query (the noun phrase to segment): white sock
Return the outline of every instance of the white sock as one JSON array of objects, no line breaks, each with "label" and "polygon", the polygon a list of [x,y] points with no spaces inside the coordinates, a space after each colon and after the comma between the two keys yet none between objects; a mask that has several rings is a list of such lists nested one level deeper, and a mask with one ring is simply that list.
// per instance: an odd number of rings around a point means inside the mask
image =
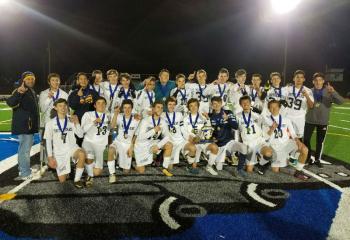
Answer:
[{"label": "white sock", "polygon": [[299,171],[301,171],[303,168],[305,164],[298,162],[297,161],[296,169]]},{"label": "white sock", "polygon": [[163,168],[166,168],[167,169],[171,161],[171,157],[164,157],[163,162]]},{"label": "white sock", "polygon": [[85,168],[87,172],[88,176],[93,177],[93,168],[94,164],[92,163],[90,164],[85,164]]},{"label": "white sock", "polygon": [[213,166],[217,157],[217,154],[209,153],[208,167],[209,165],[210,167]]},{"label": "white sock", "polygon": [[111,174],[115,174],[116,171],[115,166],[115,161],[113,160],[111,161],[107,161],[107,163],[110,175]]},{"label": "white sock", "polygon": [[84,168],[76,168],[75,177],[74,178],[74,182],[76,182],[80,180],[82,175],[84,171]]},{"label": "white sock", "polygon": [[221,162],[216,162],[216,169],[219,171],[223,170],[223,163]]},{"label": "white sock", "polygon": [[195,161],[195,157],[187,156],[187,160],[189,164],[193,164]]}]

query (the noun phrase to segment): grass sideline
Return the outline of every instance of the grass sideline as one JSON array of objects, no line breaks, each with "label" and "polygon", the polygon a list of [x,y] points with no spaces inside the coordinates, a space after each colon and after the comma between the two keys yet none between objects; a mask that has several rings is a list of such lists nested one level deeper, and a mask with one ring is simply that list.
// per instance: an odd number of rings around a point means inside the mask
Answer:
[{"label": "grass sideline", "polygon": [[[350,163],[350,148],[349,150],[350,142],[350,101],[348,101],[342,105],[333,105],[331,113],[329,128],[327,134],[324,149],[324,154],[346,162]],[[0,101],[0,132],[7,132],[11,130],[11,124],[12,112],[10,107],[8,107],[4,101]],[[316,134],[313,134],[312,143],[312,149],[316,148],[315,147],[315,140]]]}]

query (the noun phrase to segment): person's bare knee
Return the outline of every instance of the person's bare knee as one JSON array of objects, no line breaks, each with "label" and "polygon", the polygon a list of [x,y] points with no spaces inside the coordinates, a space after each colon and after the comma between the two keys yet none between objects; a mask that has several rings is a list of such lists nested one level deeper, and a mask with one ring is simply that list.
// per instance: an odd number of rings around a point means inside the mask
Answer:
[{"label": "person's bare knee", "polygon": [[272,172],[277,173],[279,172],[279,167],[272,167]]},{"label": "person's bare knee", "polygon": [[139,173],[144,173],[145,171],[145,167],[143,166],[139,166],[134,169]]},{"label": "person's bare knee", "polygon": [[254,165],[250,164],[246,166],[246,168],[247,172],[251,173],[252,171],[253,173]]},{"label": "person's bare knee", "polygon": [[100,176],[102,173],[102,169],[96,168],[94,168],[93,171],[94,176]]},{"label": "person's bare knee", "polygon": [[84,168],[84,166],[86,159],[86,154],[83,150],[79,149],[75,154],[75,158],[77,161],[77,167],[80,168]]},{"label": "person's bare knee", "polygon": [[219,150],[218,146],[214,144],[210,144],[208,147],[209,151],[213,154],[217,154]]},{"label": "person's bare knee", "polygon": [[67,177],[66,173],[65,175],[58,176],[59,181],[60,183],[64,183],[66,181]]}]

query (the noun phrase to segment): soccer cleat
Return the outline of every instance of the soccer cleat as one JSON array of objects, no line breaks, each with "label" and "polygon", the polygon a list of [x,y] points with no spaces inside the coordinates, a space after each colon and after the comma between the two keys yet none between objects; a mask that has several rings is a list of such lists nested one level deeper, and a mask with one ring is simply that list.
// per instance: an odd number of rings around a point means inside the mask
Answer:
[{"label": "soccer cleat", "polygon": [[210,173],[211,175],[215,175],[215,176],[219,174],[210,166],[207,166],[206,169],[206,171]]},{"label": "soccer cleat", "polygon": [[264,165],[257,164],[257,171],[259,175],[264,175],[267,170],[271,164],[269,161],[268,163],[267,163]]},{"label": "soccer cleat", "polygon": [[80,180],[75,182],[74,181],[74,186],[79,189],[82,189],[84,186],[83,182]]},{"label": "soccer cleat", "polygon": [[293,166],[296,166],[298,162],[299,161],[295,158],[291,157],[289,159],[289,164]]},{"label": "soccer cleat", "polygon": [[323,168],[323,164],[319,161],[321,160],[318,160],[313,163],[319,168],[322,169]]},{"label": "soccer cleat", "polygon": [[86,187],[92,187],[93,183],[93,177],[89,176],[88,176],[85,183]]},{"label": "soccer cleat", "polygon": [[232,154],[230,164],[233,166],[237,166],[238,164],[238,157],[234,154]]},{"label": "soccer cleat", "polygon": [[169,177],[172,177],[173,175],[171,172],[164,168],[163,170],[162,168],[162,172],[165,176]]},{"label": "soccer cleat", "polygon": [[188,166],[187,168],[186,166],[187,171],[192,174],[199,174],[199,172],[198,168],[193,168],[192,166]]},{"label": "soccer cleat", "polygon": [[305,181],[309,179],[310,178],[301,171],[297,170],[296,170],[294,174],[294,178],[295,177],[301,180]]},{"label": "soccer cleat", "polygon": [[246,172],[242,169],[241,169],[237,170],[237,172],[238,176],[242,178],[246,178],[248,176]]},{"label": "soccer cleat", "polygon": [[117,179],[116,174],[110,174],[109,177],[109,183],[113,184],[114,183],[118,180]]}]

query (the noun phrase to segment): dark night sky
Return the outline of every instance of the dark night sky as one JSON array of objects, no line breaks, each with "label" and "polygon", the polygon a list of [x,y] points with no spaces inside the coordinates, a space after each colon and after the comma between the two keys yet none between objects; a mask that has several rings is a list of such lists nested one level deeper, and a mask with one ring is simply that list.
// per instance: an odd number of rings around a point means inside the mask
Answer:
[{"label": "dark night sky", "polygon": [[[156,73],[165,66],[174,74],[180,72],[189,73],[198,68],[204,68],[208,70],[210,80],[215,78],[219,67],[227,67],[232,73],[239,68],[245,68],[249,73],[258,72],[262,73],[265,79],[270,71],[282,71],[285,18],[269,15],[270,8],[268,0],[248,0],[244,1],[224,0],[140,0],[136,1],[48,0],[17,0],[18,4],[0,8],[0,75],[14,81],[24,70],[31,70],[37,73],[39,81],[43,82],[47,71],[47,44],[49,40],[52,47],[52,70],[59,73],[66,79],[72,74],[79,71],[89,72],[96,68],[104,70],[115,68],[121,72],[140,73]],[[325,66],[350,68],[350,1],[340,0],[304,0],[300,6],[289,15],[288,48],[288,76],[297,68],[305,69],[309,77],[314,71],[325,71]]]}]

